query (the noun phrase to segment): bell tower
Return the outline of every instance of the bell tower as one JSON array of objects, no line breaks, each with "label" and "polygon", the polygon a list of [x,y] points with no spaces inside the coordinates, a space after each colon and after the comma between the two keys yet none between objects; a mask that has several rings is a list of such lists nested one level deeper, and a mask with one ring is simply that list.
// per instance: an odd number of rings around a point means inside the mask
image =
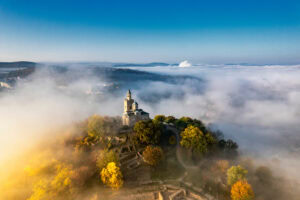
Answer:
[{"label": "bell tower", "polygon": [[127,95],[127,100],[130,100],[131,98],[131,93],[130,88],[127,92],[127,93],[126,97]]},{"label": "bell tower", "polygon": [[131,92],[132,91],[128,90],[126,97],[124,100],[124,113],[126,113],[132,111],[132,106],[134,102],[134,101],[131,97]]},{"label": "bell tower", "polygon": [[135,100],[131,98],[131,92],[132,91],[128,90],[126,96],[126,97],[124,100],[124,112],[122,118],[122,123],[123,125],[132,126],[137,122],[141,120],[146,120],[150,119],[149,114],[141,109],[139,109],[138,104]]}]

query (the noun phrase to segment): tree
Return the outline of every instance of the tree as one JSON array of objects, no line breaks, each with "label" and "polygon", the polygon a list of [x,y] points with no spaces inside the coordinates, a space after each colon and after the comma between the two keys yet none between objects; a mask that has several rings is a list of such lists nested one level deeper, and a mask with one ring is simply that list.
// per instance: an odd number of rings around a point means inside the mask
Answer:
[{"label": "tree", "polygon": [[151,120],[146,120],[148,121],[140,121],[135,124],[134,128],[135,134],[136,132],[135,138],[136,136],[137,141],[146,144],[158,144],[162,131],[162,127],[161,123],[156,123]]},{"label": "tree", "polygon": [[52,178],[42,178],[37,182],[34,185],[32,195],[26,200],[40,200],[57,199],[62,196],[66,199],[72,199],[72,192],[73,194],[72,187],[73,185],[72,180],[73,174],[74,172],[71,166],[69,166],[63,163],[62,163],[55,165],[56,169],[56,173],[54,177]]},{"label": "tree", "polygon": [[157,147],[147,146],[143,152],[143,155],[144,161],[150,165],[155,166],[161,161],[163,156],[163,152],[161,148],[159,147]]},{"label": "tree", "polygon": [[105,135],[111,134],[112,133],[116,131],[120,126],[120,119],[116,118],[102,116],[96,115],[94,115],[88,118],[87,131],[89,136],[95,137],[99,138]]},{"label": "tree", "polygon": [[254,198],[254,193],[251,186],[248,182],[244,180],[239,180],[241,181],[238,181],[232,186],[231,191],[231,196],[232,200],[253,200]]},{"label": "tree", "polygon": [[50,195],[48,192],[49,185],[49,181],[46,179],[42,179],[35,183],[33,187],[33,192],[29,198],[26,199],[29,200],[44,200],[50,199],[55,197]]},{"label": "tree", "polygon": [[193,120],[189,117],[182,117],[179,119],[177,119],[175,123],[176,127],[182,130],[186,128],[187,127],[189,127],[187,126],[193,122]]},{"label": "tree", "polygon": [[117,166],[115,162],[109,162],[106,167],[102,169],[101,174],[101,179],[103,183],[109,186],[114,189],[119,189],[123,184],[123,177],[119,167]]},{"label": "tree", "polygon": [[100,171],[101,172],[103,168],[105,168],[106,167],[108,163],[113,162],[117,164],[119,163],[119,159],[115,152],[111,150],[110,151],[106,149],[107,150],[101,150],[98,155],[97,158],[97,160],[96,164],[98,168]]},{"label": "tree", "polygon": [[153,120],[155,122],[160,122],[161,123],[165,121],[166,117],[163,115],[156,115]]},{"label": "tree", "polygon": [[246,174],[247,176],[248,171],[239,165],[237,166],[233,166],[227,170],[227,181],[228,185],[232,186],[232,185],[236,183],[238,181],[247,179],[246,178]]},{"label": "tree", "polygon": [[98,143],[99,142],[99,138],[93,135],[88,135],[84,137],[78,137],[77,140],[75,147],[75,151],[78,153],[79,152],[86,151],[90,151],[92,146]]},{"label": "tree", "polygon": [[190,125],[197,127],[205,134],[208,132],[205,126],[202,121],[195,119],[193,119],[189,117],[181,117],[181,118],[176,120],[175,123],[176,127],[182,130],[183,130],[189,126],[192,126]]},{"label": "tree", "polygon": [[195,151],[204,154],[207,152],[208,152],[208,144],[205,136],[201,130],[197,127],[190,125],[192,126],[187,127],[181,134],[182,140],[181,138],[180,145],[184,147],[191,150],[192,152]]},{"label": "tree", "polygon": [[104,127],[103,121],[103,117],[102,117],[98,115],[94,115],[88,118],[88,120],[87,131],[88,129],[88,135],[92,137],[99,137],[103,135],[104,134],[103,125]]},{"label": "tree", "polygon": [[165,122],[168,123],[175,123],[176,119],[174,116],[168,116],[165,118]]},{"label": "tree", "polygon": [[57,165],[57,173],[53,180],[51,182],[51,186],[53,190],[54,191],[58,194],[62,194],[71,193],[71,189],[72,185],[71,177],[73,176],[74,172],[71,167],[64,164],[59,164],[61,165]]}]

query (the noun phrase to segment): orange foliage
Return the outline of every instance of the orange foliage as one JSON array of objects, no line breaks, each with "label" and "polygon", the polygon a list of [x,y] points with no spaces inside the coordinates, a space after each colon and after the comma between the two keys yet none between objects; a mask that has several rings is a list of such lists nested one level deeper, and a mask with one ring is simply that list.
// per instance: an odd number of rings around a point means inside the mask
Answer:
[{"label": "orange foliage", "polygon": [[254,198],[254,193],[251,186],[248,182],[244,180],[239,180],[241,181],[238,181],[232,186],[231,191],[231,196],[232,200],[253,200]]}]

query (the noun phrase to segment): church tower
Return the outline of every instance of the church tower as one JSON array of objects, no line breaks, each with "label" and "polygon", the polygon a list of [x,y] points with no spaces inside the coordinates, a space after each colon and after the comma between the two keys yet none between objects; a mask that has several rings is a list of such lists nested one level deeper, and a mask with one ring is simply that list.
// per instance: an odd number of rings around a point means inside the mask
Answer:
[{"label": "church tower", "polygon": [[130,88],[127,92],[127,99],[130,100],[131,98],[131,93]]},{"label": "church tower", "polygon": [[124,100],[124,113],[126,113],[132,111],[132,106],[134,102],[134,101],[131,97],[131,92],[132,91],[128,90],[126,97]]},{"label": "church tower", "polygon": [[131,96],[131,92],[132,91],[128,90],[126,96],[126,97],[124,100],[124,110],[122,118],[123,124],[123,125],[132,126],[138,121],[142,120],[146,120],[150,119],[149,114],[138,107],[138,103],[134,101]]}]

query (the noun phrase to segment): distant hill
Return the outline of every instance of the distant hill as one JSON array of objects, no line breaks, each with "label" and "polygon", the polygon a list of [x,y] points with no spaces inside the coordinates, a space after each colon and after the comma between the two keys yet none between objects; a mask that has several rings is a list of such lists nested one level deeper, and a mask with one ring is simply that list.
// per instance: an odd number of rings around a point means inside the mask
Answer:
[{"label": "distant hill", "polygon": [[11,78],[21,77],[25,77],[31,74],[35,71],[35,69],[38,64],[33,62],[21,61],[17,62],[0,62],[0,79]]},{"label": "distant hill", "polygon": [[151,63],[140,64],[134,63],[130,63],[118,64],[114,64],[113,67],[146,67],[161,66],[167,66],[171,65],[167,63],[153,62]]},{"label": "distant hill", "polygon": [[38,64],[37,63],[24,61],[19,61],[17,62],[0,62],[0,68],[21,68],[25,67],[26,68],[30,67],[34,67]]}]

